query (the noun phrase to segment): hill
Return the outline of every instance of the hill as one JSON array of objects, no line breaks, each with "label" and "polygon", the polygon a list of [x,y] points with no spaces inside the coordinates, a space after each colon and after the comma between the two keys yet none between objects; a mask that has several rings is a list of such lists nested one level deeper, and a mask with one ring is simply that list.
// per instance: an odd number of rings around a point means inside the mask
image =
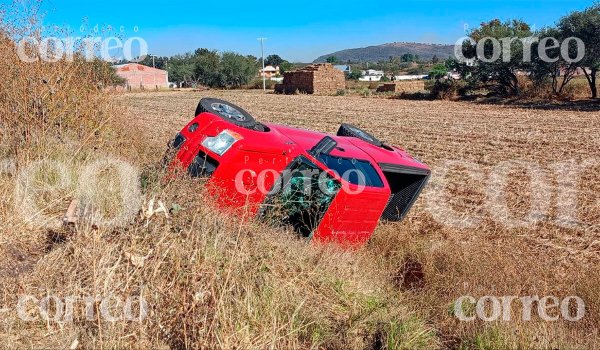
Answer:
[{"label": "hill", "polygon": [[422,59],[430,59],[435,55],[441,59],[445,59],[453,55],[454,45],[397,42],[393,42],[375,46],[371,46],[360,48],[347,49],[320,56],[314,62],[316,63],[325,62],[327,57],[334,56],[338,58],[341,62],[375,62],[388,60],[390,56],[397,57],[408,53],[410,54],[417,55]]}]

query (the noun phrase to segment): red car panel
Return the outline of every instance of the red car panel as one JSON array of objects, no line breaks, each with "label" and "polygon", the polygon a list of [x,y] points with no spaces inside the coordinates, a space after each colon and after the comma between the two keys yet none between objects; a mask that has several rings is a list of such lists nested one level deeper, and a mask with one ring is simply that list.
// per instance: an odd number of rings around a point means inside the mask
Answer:
[{"label": "red car panel", "polygon": [[[316,226],[310,228],[310,236],[317,241],[333,241],[345,244],[361,244],[369,239],[381,218],[397,221],[402,219],[426,183],[430,173],[429,168],[398,147],[391,147],[381,144],[377,145],[357,137],[337,136],[275,124],[262,125],[260,131],[240,126],[215,113],[202,112],[183,128],[176,139],[177,156],[170,166],[186,169],[191,173],[199,169],[208,173],[207,187],[220,207],[238,212],[242,210],[250,216],[258,215],[268,209],[270,200],[276,195],[278,186],[289,186],[291,180],[286,180],[285,175],[295,160],[304,159],[306,164],[328,174],[329,181],[340,184],[337,193],[322,196],[326,201],[316,206],[313,202],[300,200],[300,205],[312,208],[324,208],[325,212],[315,216]],[[371,186],[358,185],[349,178],[345,178],[333,169],[342,164],[358,164],[365,169],[371,169],[367,175],[376,184]],[[208,138],[214,138],[226,129],[228,134],[240,136],[224,153],[220,154],[202,144]],[[325,138],[332,144],[325,157],[312,150]],[[308,209],[298,215],[303,218],[311,214]],[[326,162],[335,167],[329,169]],[[304,177],[302,181],[311,179]]]}]

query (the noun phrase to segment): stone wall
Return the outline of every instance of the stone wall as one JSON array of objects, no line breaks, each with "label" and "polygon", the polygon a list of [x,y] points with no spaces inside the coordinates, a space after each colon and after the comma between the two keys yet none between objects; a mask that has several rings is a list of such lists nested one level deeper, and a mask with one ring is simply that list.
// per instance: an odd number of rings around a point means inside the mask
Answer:
[{"label": "stone wall", "polygon": [[425,90],[425,85],[423,80],[416,80],[412,81],[399,81],[395,82],[385,83],[377,88],[377,92],[392,92],[396,93],[401,92],[414,92],[421,91]]},{"label": "stone wall", "polygon": [[275,90],[278,93],[283,93],[288,94],[297,93],[318,94],[323,95],[334,94],[339,90],[345,89],[345,76],[343,72],[333,67],[334,65],[328,64],[313,64],[294,71],[285,72],[283,83],[276,85]]}]

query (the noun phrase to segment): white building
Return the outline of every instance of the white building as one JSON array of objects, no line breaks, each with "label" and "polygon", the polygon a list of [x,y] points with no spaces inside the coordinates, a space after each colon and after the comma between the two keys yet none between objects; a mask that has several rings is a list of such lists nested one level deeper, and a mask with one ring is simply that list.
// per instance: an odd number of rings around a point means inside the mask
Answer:
[{"label": "white building", "polygon": [[379,70],[367,69],[369,70],[361,71],[361,78],[358,79],[361,81],[379,81],[383,78],[384,74],[384,72]]}]

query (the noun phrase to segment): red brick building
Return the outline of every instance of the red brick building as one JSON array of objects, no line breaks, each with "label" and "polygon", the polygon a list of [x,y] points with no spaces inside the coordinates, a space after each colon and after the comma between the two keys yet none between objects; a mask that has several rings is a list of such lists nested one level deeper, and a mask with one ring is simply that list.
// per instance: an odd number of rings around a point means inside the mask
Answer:
[{"label": "red brick building", "polygon": [[117,65],[113,67],[116,69],[117,75],[125,79],[127,86],[134,89],[139,88],[147,89],[168,88],[168,72],[164,70],[154,68],[135,63],[129,63],[127,64]]}]

